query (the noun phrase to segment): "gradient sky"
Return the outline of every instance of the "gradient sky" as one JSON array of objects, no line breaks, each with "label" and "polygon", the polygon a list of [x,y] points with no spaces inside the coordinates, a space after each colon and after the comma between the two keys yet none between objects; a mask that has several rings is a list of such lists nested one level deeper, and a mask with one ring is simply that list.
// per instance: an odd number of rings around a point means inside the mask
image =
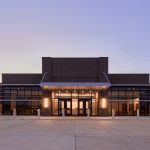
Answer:
[{"label": "gradient sky", "polygon": [[109,72],[114,73],[150,73],[150,0],[0,0],[0,73],[41,73],[41,56],[54,57],[98,57],[105,56],[109,57]]}]

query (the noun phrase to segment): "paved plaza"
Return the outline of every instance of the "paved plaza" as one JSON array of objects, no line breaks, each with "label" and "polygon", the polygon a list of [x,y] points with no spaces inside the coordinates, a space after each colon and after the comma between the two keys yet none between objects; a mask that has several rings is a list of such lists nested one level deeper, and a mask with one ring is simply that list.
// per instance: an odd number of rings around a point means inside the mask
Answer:
[{"label": "paved plaza", "polygon": [[150,119],[118,119],[113,120],[109,119],[77,119],[69,118],[71,119],[41,119],[39,120],[35,118],[28,118],[24,119],[14,118],[16,119],[10,118],[0,118],[0,150],[150,150]]}]

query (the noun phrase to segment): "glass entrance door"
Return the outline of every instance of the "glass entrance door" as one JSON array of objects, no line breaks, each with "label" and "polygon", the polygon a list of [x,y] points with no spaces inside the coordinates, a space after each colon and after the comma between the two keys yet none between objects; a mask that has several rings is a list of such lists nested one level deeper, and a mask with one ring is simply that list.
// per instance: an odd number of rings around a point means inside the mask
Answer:
[{"label": "glass entrance door", "polygon": [[90,111],[90,116],[92,113],[92,100],[90,99],[79,99],[78,102],[78,115],[81,116],[87,116],[87,112],[89,108]]},{"label": "glass entrance door", "polygon": [[72,115],[72,106],[71,99],[59,99],[58,102],[58,115],[62,116],[62,112],[64,109],[65,115],[65,116],[69,116]]}]

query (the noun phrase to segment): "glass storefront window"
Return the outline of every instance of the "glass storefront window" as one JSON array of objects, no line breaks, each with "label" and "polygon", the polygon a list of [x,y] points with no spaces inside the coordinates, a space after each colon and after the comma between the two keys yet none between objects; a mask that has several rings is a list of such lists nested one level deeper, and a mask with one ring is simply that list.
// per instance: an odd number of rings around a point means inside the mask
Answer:
[{"label": "glass storefront window", "polygon": [[[115,108],[116,115],[118,115],[123,116],[121,115],[135,116],[137,112],[137,109],[140,109],[140,115],[149,115],[150,113],[150,108],[149,104],[150,98],[148,96],[148,91],[146,91],[147,87],[125,87],[123,91],[120,87],[112,87],[110,88],[109,89],[109,96],[108,111],[110,115],[113,108],[114,110]],[[118,92],[118,97],[117,95]]]},{"label": "glass storefront window", "polygon": [[[2,110],[2,114],[6,114],[4,115],[11,114],[12,116],[13,109],[16,108],[17,114],[18,115],[33,115],[37,113],[37,109],[40,108],[41,108],[41,104],[42,100],[41,95],[39,93],[39,91],[42,91],[40,87],[38,86],[35,87],[31,86],[10,86],[6,87],[3,87],[2,92]],[[31,96],[32,89],[36,90],[36,91],[35,95]]]}]

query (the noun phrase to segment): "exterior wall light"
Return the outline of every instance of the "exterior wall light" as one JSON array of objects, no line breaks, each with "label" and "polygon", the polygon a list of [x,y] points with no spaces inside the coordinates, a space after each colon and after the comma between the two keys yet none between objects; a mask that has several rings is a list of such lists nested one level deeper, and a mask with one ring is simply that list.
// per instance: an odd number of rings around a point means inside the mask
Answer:
[{"label": "exterior wall light", "polygon": [[140,102],[139,98],[135,98],[137,99],[134,99],[134,111],[136,111],[139,107],[139,102]]},{"label": "exterior wall light", "polygon": [[139,102],[139,98],[136,98],[135,101]]},{"label": "exterior wall light", "polygon": [[49,99],[48,98],[44,98],[43,105],[44,108],[48,108],[49,106]]},{"label": "exterior wall light", "polygon": [[134,99],[134,103],[137,104],[139,104],[139,98],[135,98],[137,99]]},{"label": "exterior wall light", "polygon": [[107,107],[107,103],[106,98],[102,98],[102,104],[101,102],[102,106],[101,104],[102,108],[106,108]]}]

